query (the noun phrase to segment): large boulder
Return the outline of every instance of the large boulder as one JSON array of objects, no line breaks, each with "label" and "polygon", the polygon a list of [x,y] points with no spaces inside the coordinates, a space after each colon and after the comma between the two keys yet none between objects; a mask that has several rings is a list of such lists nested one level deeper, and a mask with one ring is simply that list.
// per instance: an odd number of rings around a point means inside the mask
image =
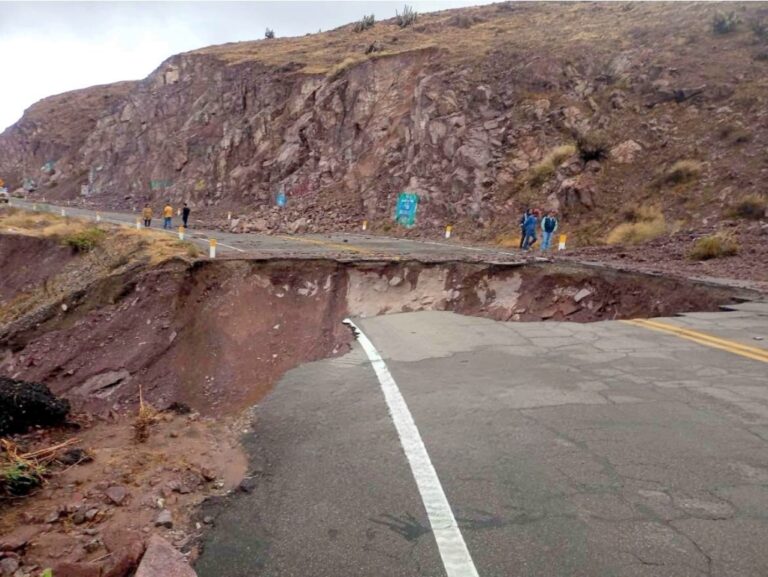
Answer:
[{"label": "large boulder", "polygon": [[69,401],[56,398],[44,384],[20,381],[5,377],[0,377],[0,435],[5,435],[25,432],[29,428],[33,426],[51,426],[61,424],[65,419],[70,409]]},{"label": "large boulder", "polygon": [[173,546],[164,539],[158,535],[153,535],[150,539],[145,553],[140,563],[136,572],[135,577],[197,577],[195,572],[181,553],[176,550]]}]

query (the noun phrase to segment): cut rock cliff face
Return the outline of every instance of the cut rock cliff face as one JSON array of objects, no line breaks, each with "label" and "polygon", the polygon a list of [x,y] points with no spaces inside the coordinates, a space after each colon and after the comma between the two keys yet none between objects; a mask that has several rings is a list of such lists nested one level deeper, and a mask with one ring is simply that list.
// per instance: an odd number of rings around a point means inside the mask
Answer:
[{"label": "cut rock cliff face", "polygon": [[[83,201],[102,207],[134,208],[146,201],[189,201],[199,215],[215,225],[229,209],[247,217],[234,221],[240,231],[288,230],[292,232],[351,229],[367,218],[374,229],[387,230],[398,192],[407,191],[420,194],[418,235],[453,222],[469,237],[491,239],[514,229],[519,210],[530,205],[556,209],[585,239],[616,220],[622,209],[639,201],[660,203],[669,216],[691,221],[719,216],[735,194],[750,193],[765,176],[765,125],[768,70],[746,24],[730,35],[713,35],[710,21],[718,6],[685,4],[615,4],[504,4],[425,15],[405,30],[388,20],[358,34],[348,25],[333,31],[300,37],[223,45],[174,56],[144,80],[92,88],[49,98],[31,107],[21,121],[0,136],[0,172],[13,188],[25,188],[32,196]],[[667,182],[662,175],[678,160],[694,160],[699,171],[688,183]],[[758,14],[760,6],[735,6],[745,21]],[[277,191],[286,191],[289,205],[281,210],[274,208]]]}]

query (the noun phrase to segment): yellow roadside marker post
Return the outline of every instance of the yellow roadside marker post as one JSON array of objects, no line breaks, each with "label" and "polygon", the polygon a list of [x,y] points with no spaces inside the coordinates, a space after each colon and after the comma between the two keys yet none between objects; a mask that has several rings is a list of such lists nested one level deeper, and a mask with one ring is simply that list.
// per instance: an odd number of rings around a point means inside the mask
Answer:
[{"label": "yellow roadside marker post", "polygon": [[184,239],[184,228],[183,226],[179,226],[178,230],[178,234],[179,240],[183,241]]},{"label": "yellow roadside marker post", "polygon": [[566,242],[567,236],[568,235],[562,234],[560,236],[559,234],[559,239],[558,250],[565,250],[566,246]]},{"label": "yellow roadside marker post", "polygon": [[452,225],[447,225],[445,231],[445,239],[449,239],[451,238],[452,230]]},{"label": "yellow roadside marker post", "polygon": [[101,222],[101,217],[100,212],[97,212],[96,215],[96,223]]},{"label": "yellow roadside marker post", "polygon": [[217,240],[213,238],[209,239],[209,258],[214,259],[216,258],[216,252]]},{"label": "yellow roadside marker post", "polygon": [[362,230],[365,231],[366,231],[368,226],[368,222],[367,220],[363,220],[362,225]]},{"label": "yellow roadside marker post", "polygon": [[135,223],[136,221],[136,229],[139,230],[141,229],[141,219],[137,217]]}]

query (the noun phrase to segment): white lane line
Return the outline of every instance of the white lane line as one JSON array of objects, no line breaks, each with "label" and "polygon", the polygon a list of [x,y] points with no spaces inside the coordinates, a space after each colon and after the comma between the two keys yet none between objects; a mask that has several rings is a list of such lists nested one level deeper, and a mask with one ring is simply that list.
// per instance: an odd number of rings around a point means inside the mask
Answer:
[{"label": "white lane line", "polygon": [[428,516],[446,572],[447,577],[478,577],[478,574],[435,470],[409,409],[395,381],[376,348],[355,323],[349,319],[344,319],[344,323],[353,328],[358,341],[365,351],[378,378],[387,404]]}]

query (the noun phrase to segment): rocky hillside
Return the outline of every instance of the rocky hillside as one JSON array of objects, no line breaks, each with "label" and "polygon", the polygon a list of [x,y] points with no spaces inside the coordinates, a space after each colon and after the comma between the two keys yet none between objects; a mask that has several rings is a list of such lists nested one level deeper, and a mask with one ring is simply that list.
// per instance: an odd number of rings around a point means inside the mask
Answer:
[{"label": "rocky hillside", "polygon": [[[467,237],[493,239],[514,229],[518,212],[527,205],[555,208],[586,243],[601,240],[605,232],[646,205],[660,208],[667,222],[711,223],[744,197],[763,193],[768,169],[768,32],[755,24],[768,16],[766,4],[625,3],[505,3],[423,15],[403,29],[393,19],[356,33],[354,23],[332,31],[293,38],[262,40],[211,47],[171,57],[143,81],[93,88],[49,98],[29,108],[23,119],[0,136],[0,173],[13,188],[25,186],[40,198],[79,200],[101,206],[130,208],[149,200],[187,200],[211,221],[230,210],[251,216],[240,220],[240,229],[324,230],[352,228],[366,217],[379,230],[388,230],[397,194],[403,190],[420,194],[418,232],[432,232],[451,222]],[[737,24],[716,30],[712,21],[718,11],[734,11]],[[286,192],[289,204],[281,211],[274,207],[278,191]]]}]

